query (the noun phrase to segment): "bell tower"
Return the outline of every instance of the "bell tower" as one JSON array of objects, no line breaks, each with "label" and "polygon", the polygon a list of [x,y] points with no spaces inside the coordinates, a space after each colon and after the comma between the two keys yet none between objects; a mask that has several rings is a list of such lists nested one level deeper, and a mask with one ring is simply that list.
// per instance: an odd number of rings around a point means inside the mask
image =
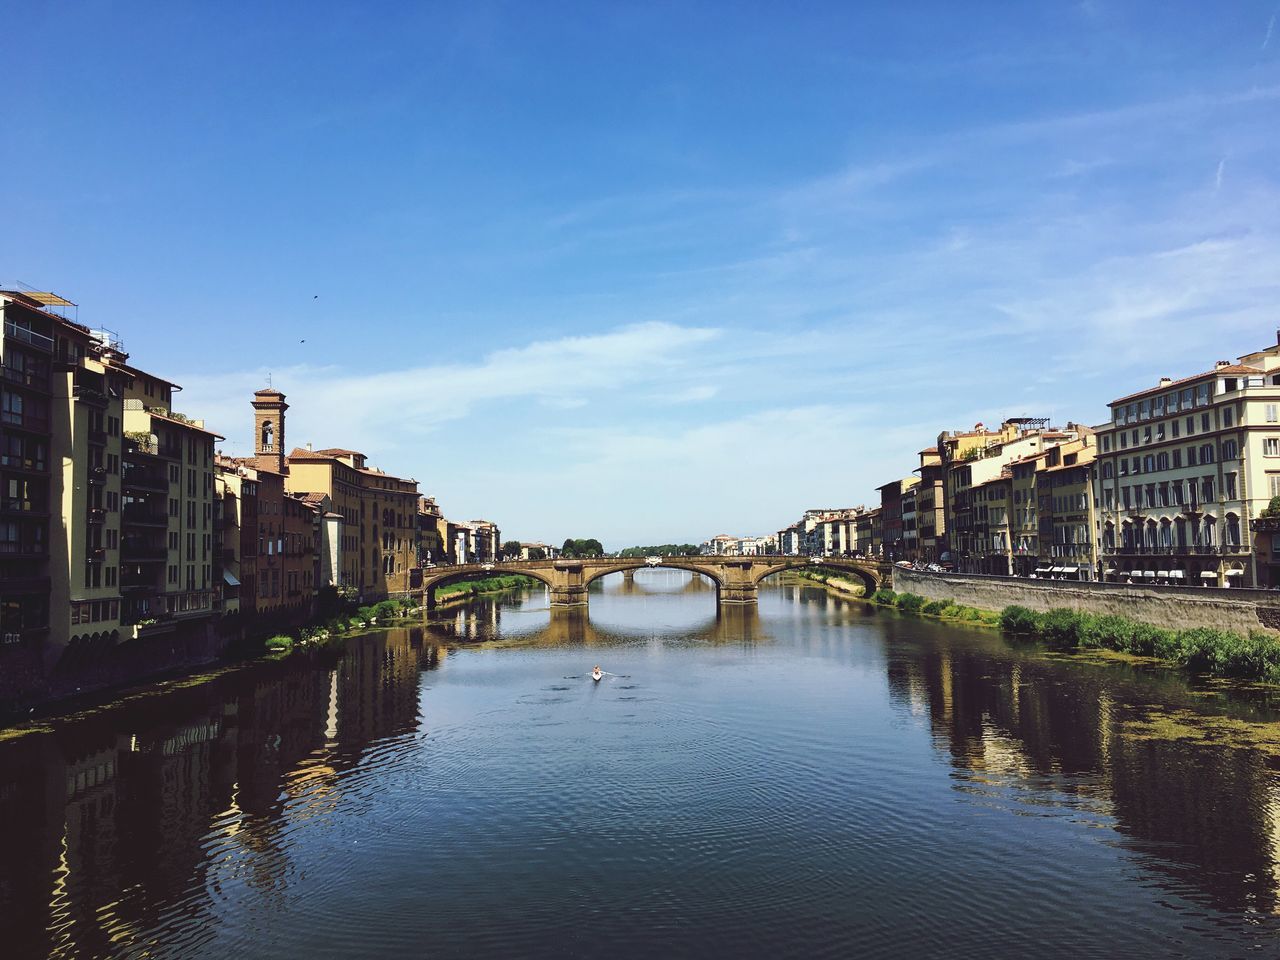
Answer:
[{"label": "bell tower", "polygon": [[281,474],[286,473],[285,422],[285,413],[288,408],[284,394],[271,388],[256,391],[252,403],[255,411],[254,426],[255,461],[258,468]]}]

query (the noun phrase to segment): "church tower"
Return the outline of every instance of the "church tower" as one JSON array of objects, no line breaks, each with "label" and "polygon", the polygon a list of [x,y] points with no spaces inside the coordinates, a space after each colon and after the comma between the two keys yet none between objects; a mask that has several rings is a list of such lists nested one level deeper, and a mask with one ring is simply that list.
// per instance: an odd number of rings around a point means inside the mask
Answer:
[{"label": "church tower", "polygon": [[256,465],[258,469],[268,470],[282,475],[286,473],[285,414],[288,408],[284,393],[269,388],[256,391],[252,402],[255,412],[254,435]]}]

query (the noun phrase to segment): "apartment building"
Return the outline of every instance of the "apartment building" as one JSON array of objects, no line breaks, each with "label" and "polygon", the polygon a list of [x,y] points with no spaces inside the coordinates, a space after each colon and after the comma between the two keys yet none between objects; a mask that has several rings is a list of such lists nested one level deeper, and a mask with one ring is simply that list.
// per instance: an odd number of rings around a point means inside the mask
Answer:
[{"label": "apartment building", "polygon": [[936,562],[946,549],[946,540],[944,467],[936,446],[919,451],[919,466],[914,472],[919,475],[919,482],[915,488],[917,558],[929,562]]},{"label": "apartment building", "polygon": [[1204,372],[1176,380],[1163,378],[1153,387],[1111,401],[1109,422],[1097,428],[1098,446],[1095,473],[1096,518],[1094,531],[1103,575],[1110,580],[1229,586],[1274,585],[1274,571],[1269,564],[1259,571],[1256,552],[1246,533],[1274,495],[1280,495],[1280,334],[1277,344],[1242,357],[1235,363],[1221,359]]},{"label": "apartment building", "polygon": [[957,570],[969,572],[1010,572],[1010,563],[1000,570],[1000,559],[1008,556],[1011,533],[1008,498],[1012,490],[1012,466],[1016,461],[1081,436],[1087,429],[1071,423],[1064,430],[1050,429],[1045,420],[1030,418],[1013,418],[1003,422],[997,430],[989,431],[980,423],[972,431],[939,435],[938,449],[944,472],[947,542],[948,550],[940,556],[954,563]]},{"label": "apartment building", "polygon": [[1090,580],[1099,579],[1094,539],[1095,521],[1092,468],[1097,450],[1094,436],[1084,436],[1080,440],[1050,448],[1043,459],[1044,469],[1038,474],[1037,497],[1039,506],[1040,542],[1041,546],[1039,575],[1068,579]]},{"label": "apartment building", "polygon": [[[914,559],[914,555],[908,558],[903,513],[903,499],[919,484],[919,478],[913,477],[894,480],[877,488],[880,494],[880,505],[885,559],[896,561],[904,559]],[[912,540],[915,541],[916,501],[914,493],[910,497],[910,506],[912,514]]]}]

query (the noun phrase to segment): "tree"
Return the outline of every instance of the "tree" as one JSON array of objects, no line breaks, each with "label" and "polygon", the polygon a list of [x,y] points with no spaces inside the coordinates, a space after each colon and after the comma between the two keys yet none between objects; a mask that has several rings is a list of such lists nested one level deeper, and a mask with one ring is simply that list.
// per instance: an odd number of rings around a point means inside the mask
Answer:
[{"label": "tree", "polygon": [[1268,518],[1280,517],[1280,496],[1272,497],[1268,506],[1261,513],[1261,517]]},{"label": "tree", "polygon": [[519,559],[522,551],[522,546],[519,541],[511,540],[504,543],[501,550],[502,554],[505,559]]},{"label": "tree", "polygon": [[564,542],[561,551],[563,557],[570,558],[598,557],[604,554],[603,545],[596,539],[579,539],[567,538]]},{"label": "tree", "polygon": [[529,560],[546,560],[546,551],[540,547],[535,547],[529,549]]}]

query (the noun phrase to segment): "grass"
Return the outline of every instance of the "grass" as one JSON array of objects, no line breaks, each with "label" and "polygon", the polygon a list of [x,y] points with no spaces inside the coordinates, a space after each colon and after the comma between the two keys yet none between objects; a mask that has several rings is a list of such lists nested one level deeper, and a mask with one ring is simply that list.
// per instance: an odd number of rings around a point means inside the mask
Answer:
[{"label": "grass", "polygon": [[1178,630],[1158,627],[1116,615],[1098,615],[1059,607],[1040,614],[1021,606],[1010,605],[1000,613],[1000,625],[1012,639],[1038,640],[1057,650],[1107,649],[1129,654],[1164,659],[1193,673],[1221,677],[1262,680],[1280,683],[1280,638],[1262,631],[1251,631],[1247,636],[1227,630],[1201,627]]},{"label": "grass", "polygon": [[463,594],[475,595],[483,593],[497,592],[533,586],[538,583],[534,578],[518,575],[505,575],[476,580],[462,581],[438,588],[435,593],[438,600]]},{"label": "grass", "polygon": [[882,587],[873,593],[868,599],[876,605],[892,607],[904,613],[936,618],[942,620],[980,626],[998,626],[1000,614],[994,612],[957,604],[949,600],[941,600],[929,601],[925,598],[911,593],[895,593],[892,589]]}]

